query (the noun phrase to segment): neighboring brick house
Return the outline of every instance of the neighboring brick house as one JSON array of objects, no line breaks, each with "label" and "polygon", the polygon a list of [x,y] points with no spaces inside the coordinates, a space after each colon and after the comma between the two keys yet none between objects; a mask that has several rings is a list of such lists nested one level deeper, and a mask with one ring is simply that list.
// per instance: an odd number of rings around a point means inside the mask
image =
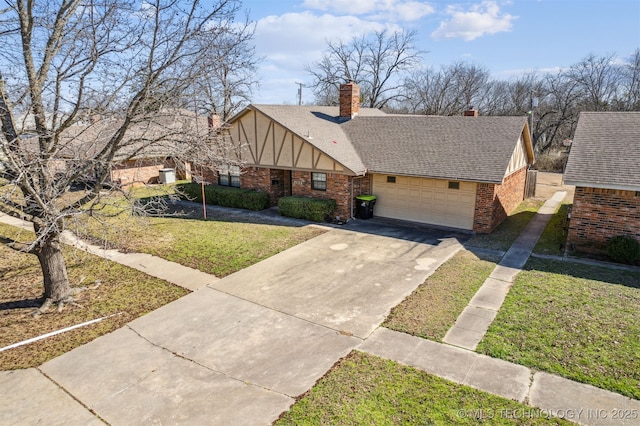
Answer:
[{"label": "neighboring brick house", "polygon": [[[191,179],[191,164],[185,161],[184,156],[185,148],[182,143],[186,137],[204,140],[213,122],[205,117],[199,117],[188,111],[176,109],[155,112],[145,119],[130,125],[125,134],[119,150],[115,153],[114,161],[110,163],[108,181],[124,186],[135,186],[152,183],[158,183],[161,169],[173,169],[177,179]],[[60,152],[54,166],[60,172],[65,172],[67,163],[92,161],[96,155],[110,143],[110,138],[117,133],[122,123],[120,119],[106,116],[93,116],[89,122],[75,124],[64,131],[60,138]],[[91,181],[93,176],[84,176],[80,178]]]},{"label": "neighboring brick house", "polygon": [[608,240],[613,236],[626,235],[640,240],[640,152],[638,148],[640,141],[640,112],[582,112],[579,117],[575,135],[564,175],[564,183],[576,186],[568,231],[567,244],[570,249],[588,253],[601,254],[605,252]]},{"label": "neighboring brick house", "polygon": [[296,195],[337,200],[335,216],[343,221],[354,217],[356,197],[364,193],[378,196],[373,213],[377,216],[490,233],[523,200],[527,167],[533,163],[533,152],[526,117],[479,117],[474,109],[458,117],[391,115],[376,109],[359,108],[359,86],[350,82],[340,87],[340,107],[275,105],[250,105],[230,120],[225,136],[238,146],[245,166],[242,172],[236,171],[236,185],[269,192],[273,206],[283,196]]}]

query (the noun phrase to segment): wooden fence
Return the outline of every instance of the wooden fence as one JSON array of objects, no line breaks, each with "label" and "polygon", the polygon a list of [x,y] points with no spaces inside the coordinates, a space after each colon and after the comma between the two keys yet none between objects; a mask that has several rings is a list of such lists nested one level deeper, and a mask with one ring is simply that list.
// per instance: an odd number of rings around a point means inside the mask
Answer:
[{"label": "wooden fence", "polygon": [[525,199],[535,197],[537,177],[537,170],[528,170],[526,179],[525,188],[525,192],[524,197]]}]

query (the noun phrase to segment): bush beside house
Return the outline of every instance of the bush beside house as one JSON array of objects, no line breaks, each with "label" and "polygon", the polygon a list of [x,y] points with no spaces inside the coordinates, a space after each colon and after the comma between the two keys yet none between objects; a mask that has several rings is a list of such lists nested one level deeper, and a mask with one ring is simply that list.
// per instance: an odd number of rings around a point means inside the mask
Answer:
[{"label": "bush beside house", "polygon": [[[257,211],[263,210],[269,208],[270,204],[270,198],[268,193],[258,191],[251,189],[245,189],[212,185],[205,185],[204,189],[206,204],[215,205],[226,207],[239,208]],[[177,184],[178,193],[183,197],[190,200],[202,202],[202,188],[200,184],[196,183]]]},{"label": "bush beside house", "polygon": [[279,210],[281,215],[295,218],[304,219],[317,222],[321,222],[326,221],[332,217],[331,215],[336,209],[336,201],[332,199],[328,200],[294,196],[280,198],[278,204]]}]

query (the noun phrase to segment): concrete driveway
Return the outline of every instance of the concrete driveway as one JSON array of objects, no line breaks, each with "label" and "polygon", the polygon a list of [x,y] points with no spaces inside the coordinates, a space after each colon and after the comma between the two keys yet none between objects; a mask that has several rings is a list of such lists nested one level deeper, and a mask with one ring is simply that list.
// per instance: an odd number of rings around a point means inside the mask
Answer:
[{"label": "concrete driveway", "polygon": [[[367,224],[358,229],[335,229],[207,286],[132,322],[127,326],[44,364],[35,376],[30,370],[32,386],[25,382],[21,384],[26,390],[46,387],[50,380],[62,389],[57,398],[41,402],[40,411],[27,406],[20,414],[25,421],[42,419],[36,414],[51,405],[61,407],[77,402],[75,408],[85,415],[91,411],[109,424],[270,424],[294,402],[294,398],[309,389],[338,360],[360,344],[375,330],[391,309],[461,247],[457,238],[447,238],[448,232]],[[65,424],[86,423],[86,418],[77,417],[75,422],[65,417]]]}]

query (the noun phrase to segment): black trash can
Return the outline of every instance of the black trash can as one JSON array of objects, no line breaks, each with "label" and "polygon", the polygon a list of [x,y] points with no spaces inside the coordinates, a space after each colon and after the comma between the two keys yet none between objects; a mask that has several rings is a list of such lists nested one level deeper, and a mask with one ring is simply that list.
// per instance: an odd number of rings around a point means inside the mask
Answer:
[{"label": "black trash can", "polygon": [[361,195],[356,198],[356,217],[363,219],[369,219],[373,217],[373,211],[377,196],[373,195]]}]

